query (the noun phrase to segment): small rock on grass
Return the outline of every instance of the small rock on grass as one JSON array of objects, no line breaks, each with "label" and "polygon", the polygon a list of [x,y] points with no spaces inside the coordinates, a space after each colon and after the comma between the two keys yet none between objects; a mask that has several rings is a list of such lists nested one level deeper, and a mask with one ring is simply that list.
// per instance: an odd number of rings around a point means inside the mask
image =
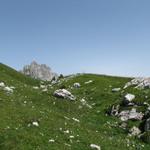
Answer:
[{"label": "small rock on grass", "polygon": [[91,149],[100,150],[101,150],[101,147],[95,144],[92,144],[90,145]]},{"label": "small rock on grass", "polygon": [[112,92],[118,92],[122,89],[120,88],[114,88],[113,87]]}]

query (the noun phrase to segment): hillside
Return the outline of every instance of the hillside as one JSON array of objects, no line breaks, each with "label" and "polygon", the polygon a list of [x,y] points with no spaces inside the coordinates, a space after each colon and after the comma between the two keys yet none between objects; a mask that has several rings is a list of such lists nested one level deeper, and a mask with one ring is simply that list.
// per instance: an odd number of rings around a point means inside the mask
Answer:
[{"label": "hillside", "polygon": [[[134,136],[128,136],[128,130],[127,129],[133,127],[133,125],[139,125],[141,122],[133,121],[128,121],[128,128],[124,129],[120,127],[121,121],[119,118],[112,116],[106,114],[110,106],[120,103],[123,96],[127,93],[132,93],[137,96],[136,101],[145,102],[145,95],[150,97],[150,89],[143,90],[139,90],[132,87],[116,92],[112,92],[112,88],[123,88],[126,83],[132,79],[128,78],[117,77],[89,74],[80,74],[63,78],[58,81],[59,82],[54,83],[37,80],[27,77],[11,68],[0,63],[0,82],[4,82],[5,86],[12,87],[13,92],[9,92],[0,87],[0,104],[1,108],[0,119],[0,149],[3,150],[91,150],[90,145],[95,144],[100,146],[102,150],[128,150],[150,150],[150,145],[144,142],[140,139]],[[54,91],[61,88],[64,88],[71,92],[76,98],[75,102],[67,99],[57,98],[53,95]],[[77,88],[73,87],[74,83],[80,83],[81,87]],[[148,98],[146,102],[150,102]],[[141,108],[144,112],[143,107]]]}]

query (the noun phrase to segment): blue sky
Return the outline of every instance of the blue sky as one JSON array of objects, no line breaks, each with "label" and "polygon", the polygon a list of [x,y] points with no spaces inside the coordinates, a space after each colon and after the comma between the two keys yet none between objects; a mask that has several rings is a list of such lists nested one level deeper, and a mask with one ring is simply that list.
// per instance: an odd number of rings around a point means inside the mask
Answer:
[{"label": "blue sky", "polygon": [[4,63],[16,69],[21,69],[25,64],[29,64],[32,60],[36,60],[38,62],[47,64],[55,71],[59,73],[68,74],[80,72],[87,72],[103,74],[108,74],[126,76],[150,76],[150,71],[149,67],[150,61],[150,0],[0,0],[0,62]]}]

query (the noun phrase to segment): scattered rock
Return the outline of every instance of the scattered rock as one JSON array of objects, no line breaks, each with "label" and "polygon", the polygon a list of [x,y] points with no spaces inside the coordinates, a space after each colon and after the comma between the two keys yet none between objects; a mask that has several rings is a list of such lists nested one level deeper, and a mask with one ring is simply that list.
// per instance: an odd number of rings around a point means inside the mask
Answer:
[{"label": "scattered rock", "polygon": [[0,82],[0,87],[4,88],[5,86],[4,82]]},{"label": "scattered rock", "polygon": [[75,137],[71,135],[68,137],[72,139]]},{"label": "scattered rock", "polygon": [[134,98],[135,100],[135,95],[131,94],[127,94],[126,96],[125,94],[125,100],[129,102],[131,102]]},{"label": "scattered rock", "polygon": [[126,122],[122,122],[120,126],[119,127],[123,129],[126,129],[127,127],[127,123]]},{"label": "scattered rock", "polygon": [[8,93],[13,93],[13,90],[16,88],[14,86],[10,86],[10,87],[5,85],[4,82],[0,82],[0,88],[1,88]]},{"label": "scattered rock", "polygon": [[9,88],[11,87],[6,86],[5,88],[4,86],[4,90],[9,93],[13,93],[13,89]]},{"label": "scattered rock", "polygon": [[75,118],[71,118],[76,122],[80,122],[81,121]]},{"label": "scattered rock", "polygon": [[101,147],[95,144],[92,144],[90,145],[91,149],[100,150],[101,150]]},{"label": "scattered rock", "polygon": [[92,109],[92,106],[87,103],[87,102],[83,97],[80,101],[82,104],[83,105],[89,108],[90,109]]},{"label": "scattered rock", "polygon": [[124,98],[123,103],[126,105],[133,105],[135,104],[131,102],[135,99],[135,95],[131,94],[126,94]]},{"label": "scattered rock", "polygon": [[65,116],[64,117],[65,119],[69,120],[71,119]]},{"label": "scattered rock", "polygon": [[38,127],[39,125],[40,124],[36,121],[35,121],[31,123],[33,124],[31,125]]},{"label": "scattered rock", "polygon": [[74,86],[76,88],[80,88],[81,87],[80,83],[74,83],[73,87]]},{"label": "scattered rock", "polygon": [[130,132],[132,136],[136,136],[140,134],[141,133],[140,129],[134,126],[135,127],[133,127],[128,131]]},{"label": "scattered rock", "polygon": [[71,131],[67,130],[63,132],[66,134],[69,134],[70,132]]},{"label": "scattered rock", "polygon": [[50,143],[54,143],[56,141],[54,139],[50,139],[49,141]]},{"label": "scattered rock", "polygon": [[120,88],[114,88],[113,87],[112,92],[118,92],[122,89]]},{"label": "scattered rock", "polygon": [[27,101],[22,102],[25,104],[27,104]]},{"label": "scattered rock", "polygon": [[15,87],[14,86],[10,86],[11,89],[15,89]]},{"label": "scattered rock", "polygon": [[[149,105],[150,107],[150,104],[146,102],[144,102],[143,105],[148,106],[150,108]],[[147,99],[147,98],[146,97],[146,99]]]},{"label": "scattered rock", "polygon": [[47,92],[49,90],[46,88],[41,91],[43,92]]},{"label": "scattered rock", "polygon": [[54,96],[60,98],[66,98],[71,100],[75,100],[76,99],[75,96],[72,95],[71,92],[70,92],[65,89],[59,89],[54,92]]},{"label": "scattered rock", "polygon": [[131,86],[137,86],[134,88],[138,88],[142,89],[146,88],[150,88],[150,78],[136,78],[134,79],[129,82],[125,84],[124,89],[125,89]]},{"label": "scattered rock", "polygon": [[113,116],[117,116],[119,113],[120,105],[115,105],[117,106],[113,105],[110,109],[108,113],[109,115]]},{"label": "scattered rock", "polygon": [[93,82],[93,80],[88,80],[90,81],[85,82],[85,84],[89,84]]},{"label": "scattered rock", "polygon": [[120,112],[118,116],[119,116],[122,121],[133,120],[142,120],[142,119],[144,115],[144,114],[140,112],[136,112],[136,109],[134,108],[131,109],[133,110],[125,110]]},{"label": "scattered rock", "polygon": [[35,86],[33,86],[33,89],[39,89],[39,87]]},{"label": "scattered rock", "polygon": [[41,88],[43,89],[47,87],[44,85],[40,85],[40,89]]},{"label": "scattered rock", "polygon": [[[150,111],[150,106],[146,109],[149,111]],[[148,103],[148,105],[149,105],[149,104]]]},{"label": "scattered rock", "polygon": [[83,98],[80,100],[83,105],[85,105],[87,103],[85,99]]}]

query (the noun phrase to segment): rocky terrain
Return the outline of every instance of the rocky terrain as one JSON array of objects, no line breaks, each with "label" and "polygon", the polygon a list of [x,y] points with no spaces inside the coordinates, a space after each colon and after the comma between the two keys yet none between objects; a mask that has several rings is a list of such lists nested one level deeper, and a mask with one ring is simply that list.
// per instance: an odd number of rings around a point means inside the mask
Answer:
[{"label": "rocky terrain", "polygon": [[78,74],[70,76],[58,78],[54,81],[48,81],[44,76],[44,81],[39,79],[30,78],[30,73],[26,76],[3,64],[0,64],[0,103],[1,107],[0,120],[0,149],[5,150],[35,150],[88,150],[121,150],[150,150],[150,83],[148,78],[138,78],[134,79],[128,78],[99,75],[89,74]]},{"label": "rocky terrain", "polygon": [[52,72],[51,68],[44,64],[41,64],[41,65],[34,61],[29,65],[24,66],[22,71],[20,71],[24,74],[36,79],[38,79],[46,81],[51,81],[53,79],[58,77],[58,75],[56,73]]},{"label": "rocky terrain", "polygon": [[[150,82],[150,78],[135,78],[125,84],[124,89],[126,89],[131,88],[128,90],[133,90],[131,91],[133,92],[128,93],[122,97],[122,99],[118,104],[112,105],[108,112],[109,115],[119,117],[122,122],[122,127],[126,130],[127,130],[130,136],[135,136],[145,142],[150,144],[150,102],[149,98]],[[129,120],[134,121],[134,123],[136,125],[129,129],[128,128]],[[139,89],[136,92],[134,91],[135,89]],[[122,90],[121,94],[122,93],[124,93],[124,90]],[[130,94],[132,93],[136,93],[137,94]],[[119,91],[114,91],[117,92]]]}]

